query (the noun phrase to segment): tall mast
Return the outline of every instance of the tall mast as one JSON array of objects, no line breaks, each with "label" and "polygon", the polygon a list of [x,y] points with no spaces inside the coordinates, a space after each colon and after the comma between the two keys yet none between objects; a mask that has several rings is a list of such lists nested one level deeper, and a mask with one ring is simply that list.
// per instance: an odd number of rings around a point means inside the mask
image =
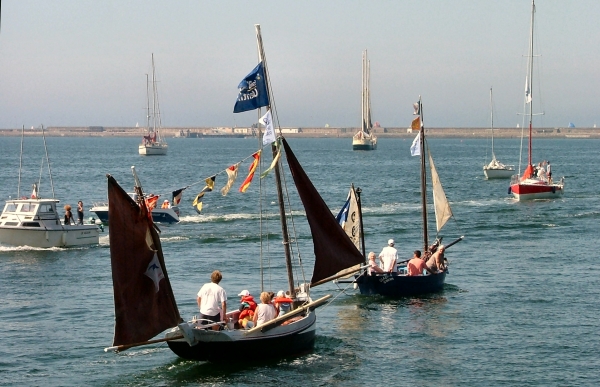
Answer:
[{"label": "tall mast", "polygon": [[371,115],[370,89],[370,62],[367,58],[366,65],[367,63],[366,82],[366,109],[367,122],[366,124],[367,130],[370,134],[370,129],[372,128]]},{"label": "tall mast", "polygon": [[535,4],[534,0],[532,0],[531,26],[530,35],[529,47],[528,70],[528,85],[527,85],[529,93],[528,99],[529,107],[529,130],[528,153],[528,164],[532,166],[532,119],[533,115],[532,92],[532,84],[533,86],[532,78],[533,74],[534,36],[534,24]]},{"label": "tall mast", "polygon": [[149,78],[148,74],[146,74],[147,88],[147,130],[149,133],[150,129],[150,99],[149,82]]},{"label": "tall mast", "polygon": [[[275,169],[274,167],[280,216],[286,265],[287,270],[290,295],[293,299],[295,296],[295,291],[290,246],[290,241],[287,224],[287,220],[283,193],[281,181],[280,162],[278,161]],[[268,78],[268,74],[260,27],[260,24],[255,24],[259,61],[263,62],[264,73],[267,92],[271,95],[270,84]],[[274,159],[276,157],[278,150],[275,144],[278,142],[274,142],[271,146],[273,157]],[[266,109],[271,110],[271,104]],[[272,100],[269,98],[270,104]]]},{"label": "tall mast", "polygon": [[153,130],[154,134],[156,131],[157,109],[157,101],[156,94],[157,96],[156,87],[155,67],[154,63],[153,52],[152,55],[152,77],[153,99]]},{"label": "tall mast", "polygon": [[421,194],[422,210],[423,230],[423,234],[424,252],[428,250],[429,245],[428,240],[427,211],[426,188],[426,179],[425,156],[425,132],[423,118],[423,107],[421,101],[421,96],[419,96],[419,110],[421,126],[420,129],[420,136],[421,170]]},{"label": "tall mast", "polygon": [[492,155],[492,159],[495,160],[496,159],[494,151],[494,146],[493,121],[493,99],[492,88],[490,88],[490,102],[491,122],[491,139]]},{"label": "tall mast", "polygon": [[362,56],[362,64],[361,95],[361,131],[365,132],[366,126],[366,111],[365,107],[366,93],[365,76],[366,66],[366,56],[367,52],[365,49]]}]

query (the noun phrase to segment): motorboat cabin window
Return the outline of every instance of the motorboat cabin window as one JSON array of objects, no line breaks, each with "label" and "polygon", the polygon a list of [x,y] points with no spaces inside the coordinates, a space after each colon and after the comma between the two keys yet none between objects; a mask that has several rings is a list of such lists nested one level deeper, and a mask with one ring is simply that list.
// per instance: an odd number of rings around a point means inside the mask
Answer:
[{"label": "motorboat cabin window", "polygon": [[17,208],[17,205],[14,203],[7,203],[5,206],[3,213],[12,212],[16,212]]},{"label": "motorboat cabin window", "polygon": [[29,212],[34,213],[37,207],[37,204],[29,203],[22,203],[19,212]]},{"label": "motorboat cabin window", "polygon": [[23,222],[22,225],[22,227],[40,227],[40,223],[38,222]]},{"label": "motorboat cabin window", "polygon": [[51,204],[42,204],[41,203],[39,212],[42,213],[52,213],[54,212],[53,207]]}]

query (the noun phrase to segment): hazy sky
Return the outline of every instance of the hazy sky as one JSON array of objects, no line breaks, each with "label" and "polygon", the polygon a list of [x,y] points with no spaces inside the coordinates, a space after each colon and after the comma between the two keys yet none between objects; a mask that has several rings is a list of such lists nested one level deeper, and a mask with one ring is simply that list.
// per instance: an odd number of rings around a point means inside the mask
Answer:
[{"label": "hazy sky", "polygon": [[[19,0],[1,0],[0,59],[0,129],[36,126],[132,126],[145,124],[146,74],[151,71],[151,53],[155,56],[163,126],[248,126],[256,120],[256,112],[232,114],[239,81],[257,64],[254,24],[261,24],[271,81],[281,126],[314,126],[355,127],[360,125],[361,53],[367,48],[371,62],[371,87],[373,119],[385,127],[408,127],[412,118],[412,104],[422,94],[426,127],[489,127],[489,88],[494,87],[495,126],[515,127],[522,120],[516,113],[523,109],[527,48],[530,24],[531,0],[431,0],[359,1],[345,0],[265,1]],[[539,68],[534,77],[534,102],[543,102],[544,118],[534,120],[537,126],[567,126],[570,121],[579,127],[590,127],[599,122],[598,107],[600,88],[600,0],[537,0],[536,40]]]}]

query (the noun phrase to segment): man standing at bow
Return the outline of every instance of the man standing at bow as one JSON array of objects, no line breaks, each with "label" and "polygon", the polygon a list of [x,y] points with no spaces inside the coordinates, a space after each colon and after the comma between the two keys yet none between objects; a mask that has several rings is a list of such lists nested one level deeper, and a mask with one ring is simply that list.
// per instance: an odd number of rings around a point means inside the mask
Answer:
[{"label": "man standing at bow", "polygon": [[396,265],[398,257],[397,255],[397,251],[394,247],[395,244],[393,239],[388,239],[388,246],[384,247],[379,255],[379,258],[381,263],[381,267],[384,272],[393,273],[397,272],[397,265]]}]

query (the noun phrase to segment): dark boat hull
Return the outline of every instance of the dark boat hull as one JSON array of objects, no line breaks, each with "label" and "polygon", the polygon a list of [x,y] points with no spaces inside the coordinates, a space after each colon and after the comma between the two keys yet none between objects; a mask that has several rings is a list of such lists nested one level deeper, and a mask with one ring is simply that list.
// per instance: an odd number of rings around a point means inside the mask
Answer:
[{"label": "dark boat hull", "polygon": [[437,292],[442,291],[444,284],[447,270],[438,274],[418,276],[394,275],[390,274],[374,275],[370,276],[365,274],[357,277],[356,282],[357,283],[361,294],[370,295],[380,295],[392,297],[398,297],[411,296]]},{"label": "dark boat hull", "polygon": [[309,352],[313,349],[316,335],[316,318],[312,312],[305,324],[299,324],[298,329],[282,327],[268,331],[264,334],[254,335],[246,337],[233,337],[229,340],[218,339],[216,334],[212,339],[208,334],[205,340],[201,340],[195,345],[191,346],[184,339],[167,341],[169,348],[178,356],[185,359],[200,361],[208,361],[218,363],[229,362],[227,363],[248,361],[247,355],[254,359],[266,359],[296,355]]}]

